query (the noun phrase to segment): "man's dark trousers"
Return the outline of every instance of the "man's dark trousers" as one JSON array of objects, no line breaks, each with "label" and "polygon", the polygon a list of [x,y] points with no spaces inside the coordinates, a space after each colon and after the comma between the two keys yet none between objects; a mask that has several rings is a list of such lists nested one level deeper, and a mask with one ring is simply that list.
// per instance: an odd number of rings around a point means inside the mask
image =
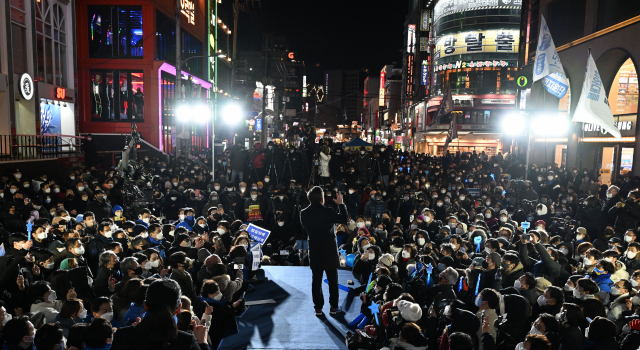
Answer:
[{"label": "man's dark trousers", "polygon": [[338,276],[337,269],[333,268],[325,269],[317,268],[312,270],[312,295],[314,306],[316,310],[322,310],[324,303],[324,298],[322,289],[323,277],[323,273],[326,273],[329,286],[329,294],[330,292],[329,303],[331,308],[338,308],[339,297]]}]

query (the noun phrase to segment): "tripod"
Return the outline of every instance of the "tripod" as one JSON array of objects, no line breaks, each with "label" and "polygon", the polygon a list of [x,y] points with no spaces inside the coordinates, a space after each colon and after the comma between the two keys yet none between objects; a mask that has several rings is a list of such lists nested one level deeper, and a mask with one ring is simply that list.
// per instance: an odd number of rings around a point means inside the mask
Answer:
[{"label": "tripod", "polygon": [[288,168],[290,177],[293,178],[293,173],[291,168],[291,164],[289,156],[288,155],[285,159],[285,163],[283,167],[283,170],[281,175],[281,179],[278,180],[279,183],[281,183],[285,180],[286,180],[285,176],[287,168]]}]

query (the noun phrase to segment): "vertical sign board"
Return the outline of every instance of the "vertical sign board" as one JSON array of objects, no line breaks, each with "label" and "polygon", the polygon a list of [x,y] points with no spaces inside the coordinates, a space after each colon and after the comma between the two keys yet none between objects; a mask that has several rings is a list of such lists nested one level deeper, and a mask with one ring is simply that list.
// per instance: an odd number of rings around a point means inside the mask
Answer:
[{"label": "vertical sign board", "polygon": [[385,75],[386,73],[383,68],[383,70],[380,74],[380,80],[379,99],[379,106],[385,106],[385,90],[384,86],[385,82]]}]

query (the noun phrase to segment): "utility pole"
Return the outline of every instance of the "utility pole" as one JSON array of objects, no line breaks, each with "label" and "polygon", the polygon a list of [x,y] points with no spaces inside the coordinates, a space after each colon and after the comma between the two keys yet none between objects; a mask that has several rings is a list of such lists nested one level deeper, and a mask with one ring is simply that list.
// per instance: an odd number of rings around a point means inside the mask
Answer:
[{"label": "utility pole", "polygon": [[238,23],[239,17],[239,0],[235,0],[234,7],[234,29],[233,36],[232,59],[232,63],[231,86],[231,93],[235,92],[234,85],[235,87],[235,81],[236,71],[237,67],[235,67],[236,62],[237,50]]},{"label": "utility pole", "polygon": [[[176,135],[179,135],[182,129],[177,119],[177,112],[179,104],[182,103],[182,95],[181,72],[181,4],[180,0],[176,0],[175,17],[176,27],[175,32],[176,54],[176,67],[175,86],[174,90],[175,94],[174,108],[174,123],[176,130]],[[181,155],[182,149],[181,145],[183,141],[176,137],[176,158]]]},{"label": "utility pole", "polygon": [[267,88],[266,88],[269,81],[268,65],[269,55],[269,51],[268,47],[269,43],[269,34],[265,34],[265,46],[264,50],[265,54],[265,67],[263,79],[262,78],[263,83],[262,106],[262,129],[260,139],[263,146],[267,146],[265,144],[267,139],[265,130],[266,126],[265,121],[266,123],[266,118]]}]

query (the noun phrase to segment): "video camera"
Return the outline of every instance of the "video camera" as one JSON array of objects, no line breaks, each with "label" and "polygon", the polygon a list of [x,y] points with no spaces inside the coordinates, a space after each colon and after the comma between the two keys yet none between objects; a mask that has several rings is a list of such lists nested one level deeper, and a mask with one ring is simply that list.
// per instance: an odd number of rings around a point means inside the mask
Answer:
[{"label": "video camera", "polygon": [[137,131],[136,124],[132,122],[131,127],[131,132],[126,141],[122,153],[122,157],[116,169],[117,172],[124,180],[122,191],[124,212],[130,217],[137,217],[139,211],[149,206],[149,201],[140,188],[152,187],[155,182],[159,181],[159,177],[155,177],[150,173],[143,172],[143,165],[137,161],[137,148],[141,141],[140,135]]}]

